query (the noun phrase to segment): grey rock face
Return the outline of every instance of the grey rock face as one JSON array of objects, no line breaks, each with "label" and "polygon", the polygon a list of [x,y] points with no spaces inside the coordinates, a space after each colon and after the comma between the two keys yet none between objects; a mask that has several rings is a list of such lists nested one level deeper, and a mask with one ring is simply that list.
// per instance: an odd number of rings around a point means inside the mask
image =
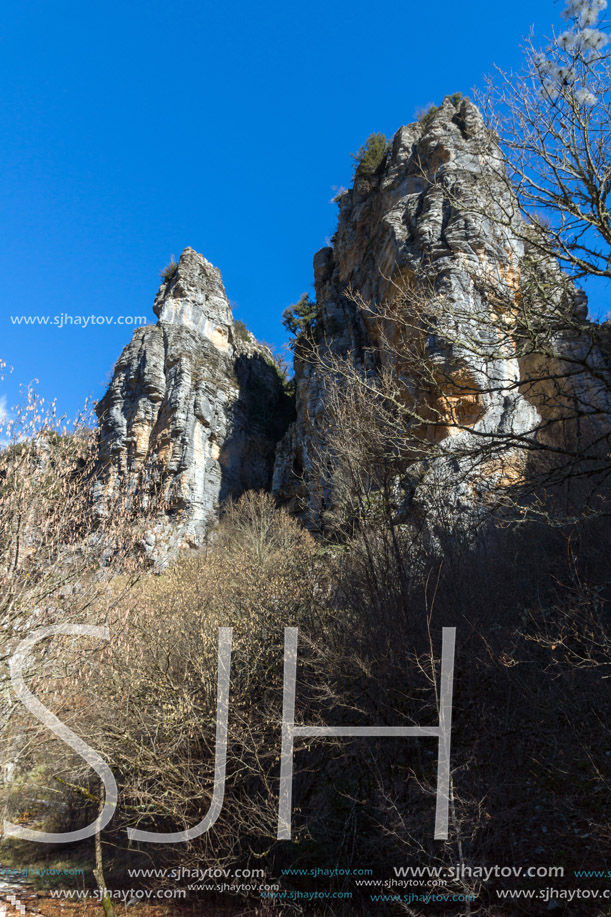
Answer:
[{"label": "grey rock face", "polygon": [[144,495],[161,486],[164,506],[156,525],[147,538],[151,554],[160,538],[171,548],[184,542],[199,545],[222,500],[248,489],[269,489],[276,443],[285,431],[290,415],[290,406],[270,351],[244,330],[238,338],[220,274],[204,257],[188,247],[181,255],[175,275],[161,285],[154,304],[158,325],[138,329],[118,360],[109,389],[97,407],[101,433],[101,475],[95,491],[99,509],[103,510],[104,492],[121,480]]},{"label": "grey rock face", "polygon": [[[117,363],[111,385],[99,405],[102,472],[96,490],[99,510],[103,511],[105,491],[121,479],[144,495],[161,487],[166,509],[147,539],[152,554],[161,537],[171,548],[183,542],[200,544],[223,499],[250,488],[268,489],[315,528],[335,502],[333,474],[321,478],[318,457],[331,454],[328,431],[330,372],[323,366],[329,355],[347,359],[360,373],[396,367],[417,388],[404,365],[401,336],[381,313],[382,305],[417,278],[427,277],[431,317],[423,358],[454,390],[443,395],[458,423],[437,425],[432,442],[443,442],[443,457],[432,459],[413,476],[408,511],[420,519],[429,515],[428,495],[442,480],[452,516],[468,515],[496,474],[522,475],[519,456],[495,472],[490,468],[467,472],[473,451],[484,436],[500,434],[527,437],[547,422],[546,408],[581,397],[576,391],[525,391],[522,383],[532,368],[513,345],[512,326],[529,258],[563,296],[557,268],[524,249],[525,230],[503,172],[499,151],[477,108],[466,99],[456,103],[449,99],[425,121],[398,129],[376,171],[356,175],[353,187],[339,196],[339,221],[333,244],[314,255],[314,276],[318,309],[315,359],[295,359],[296,419],[269,351],[233,319],[219,271],[191,248],[184,249],[174,276],[162,283],[153,305],[158,325],[137,330]],[[576,333],[560,334],[555,344],[561,364],[563,354],[579,359],[594,352],[601,379],[611,364],[608,328],[597,340],[583,330],[585,303],[569,284],[567,296],[576,317]],[[591,389],[584,395],[607,431],[611,428],[610,386],[598,385],[594,372],[580,384]],[[559,368],[551,363],[535,369],[541,378],[552,377]],[[498,289],[506,291],[505,303],[496,303]]]},{"label": "grey rock face", "polygon": [[176,325],[188,328],[207,338],[222,352],[229,352],[231,345],[230,340],[233,323],[232,311],[227,299],[220,271],[191,248],[186,248],[180,258],[179,267],[174,276],[162,283],[154,302],[153,309],[161,324]]},{"label": "grey rock face", "polygon": [[[412,278],[426,275],[439,306],[427,343],[427,358],[455,376],[468,378],[470,416],[465,413],[461,430],[451,429],[444,451],[463,456],[478,433],[510,432],[527,436],[541,424],[537,406],[519,391],[521,368],[506,328],[492,307],[487,294],[494,285],[512,293],[517,288],[524,259],[523,232],[515,232],[519,216],[501,169],[499,151],[477,108],[468,99],[456,104],[449,99],[423,124],[415,123],[399,129],[375,173],[355,177],[354,187],[339,196],[339,221],[332,247],[323,248],[314,258],[314,278],[319,314],[316,331],[316,359],[296,362],[296,420],[278,447],[272,489],[281,501],[317,527],[325,509],[333,505],[333,482],[317,480],[316,457],[329,451],[324,438],[328,375],[321,363],[329,353],[349,359],[356,368],[384,367],[398,355],[378,344],[380,336],[375,317],[376,307]],[[459,460],[446,460],[429,469],[428,480],[454,473],[454,511],[461,513],[473,499],[473,484],[458,466]],[[362,309],[347,293],[356,291],[371,308]],[[584,305],[576,300],[576,312]],[[421,504],[426,499],[420,487]]]}]

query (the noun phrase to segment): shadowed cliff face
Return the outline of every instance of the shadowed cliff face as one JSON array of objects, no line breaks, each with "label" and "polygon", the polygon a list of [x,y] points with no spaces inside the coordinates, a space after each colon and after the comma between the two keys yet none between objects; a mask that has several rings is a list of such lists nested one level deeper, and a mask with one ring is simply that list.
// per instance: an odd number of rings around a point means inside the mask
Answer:
[{"label": "shadowed cliff face", "polygon": [[[541,424],[540,402],[521,386],[523,367],[512,341],[511,321],[518,305],[525,261],[524,226],[508,184],[496,142],[473,103],[448,99],[426,121],[399,128],[375,172],[355,177],[353,188],[338,196],[339,220],[332,247],[324,248],[313,257],[318,314],[314,351],[305,359],[296,359],[296,420],[278,447],[272,488],[278,499],[317,528],[334,502],[333,474],[321,477],[320,457],[330,453],[327,440],[328,388],[332,373],[324,366],[338,357],[347,360],[362,373],[375,372],[392,364],[395,372],[410,374],[401,365],[401,330],[375,317],[398,292],[426,278],[429,312],[433,314],[422,351],[423,361],[446,382],[446,405],[456,421],[445,430],[442,423],[423,435],[445,440],[445,458],[434,461],[428,470],[419,469],[419,482],[409,504],[421,517],[427,514],[426,480],[453,479],[451,514],[467,513],[474,500],[475,476],[494,478],[491,466],[468,474],[463,456],[487,435],[530,436]],[[568,283],[576,314],[584,311],[583,300]],[[560,290],[558,267],[549,263],[543,266]],[[562,346],[574,349],[588,344],[568,340]],[[519,477],[521,459],[507,463]],[[609,413],[608,391],[598,393]],[[503,303],[493,301],[500,290]]]},{"label": "shadowed cliff face", "polygon": [[269,489],[276,443],[283,434],[290,418],[290,406],[270,351],[242,329],[238,337],[219,271],[189,247],[181,255],[175,275],[161,285],[154,304],[158,325],[138,329],[118,360],[109,389],[97,407],[101,433],[101,478],[96,487],[96,498],[102,510],[105,490],[121,480],[144,494],[160,486],[165,503],[156,528],[151,531],[149,547],[155,553],[155,542],[161,537],[167,547],[200,543],[222,500],[248,489]]}]

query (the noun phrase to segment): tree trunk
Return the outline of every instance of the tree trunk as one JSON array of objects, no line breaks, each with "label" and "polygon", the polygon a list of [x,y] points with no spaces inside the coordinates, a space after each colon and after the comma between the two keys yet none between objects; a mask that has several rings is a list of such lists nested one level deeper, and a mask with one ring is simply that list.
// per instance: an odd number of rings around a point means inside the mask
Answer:
[{"label": "tree trunk", "polygon": [[[115,911],[112,901],[107,892],[106,884],[103,872],[103,862],[101,832],[98,826],[95,835],[95,856],[96,866],[93,871],[100,893],[102,906],[103,906],[105,917],[115,917]],[[104,787],[102,783],[100,789],[99,812],[100,817],[104,808],[105,796]]]}]

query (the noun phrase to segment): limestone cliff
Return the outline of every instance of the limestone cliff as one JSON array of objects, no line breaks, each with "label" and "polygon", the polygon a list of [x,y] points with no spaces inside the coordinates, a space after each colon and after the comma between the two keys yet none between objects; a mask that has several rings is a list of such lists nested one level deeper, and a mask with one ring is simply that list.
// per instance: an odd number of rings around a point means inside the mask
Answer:
[{"label": "limestone cliff", "polygon": [[[453,518],[486,501],[490,486],[524,474],[524,449],[475,464],[472,457],[483,442],[502,437],[521,446],[531,437],[557,435],[549,417],[555,412],[574,439],[584,435],[570,411],[576,401],[600,427],[599,444],[606,457],[611,426],[609,334],[584,323],[585,300],[561,274],[557,266],[532,252],[494,138],[471,101],[447,97],[442,106],[420,121],[400,128],[373,167],[356,171],[353,187],[338,196],[339,220],[332,246],[321,249],[313,259],[317,307],[313,352],[307,360],[298,347],[295,361],[296,419],[270,352],[233,320],[219,271],[189,247],[182,253],[175,274],[161,284],[154,306],[158,325],[138,330],[117,363],[110,388],[98,407],[102,438],[98,506],[103,509],[103,492],[119,479],[147,494],[160,484],[165,500],[163,538],[173,544],[200,543],[224,498],[252,489],[272,489],[279,501],[317,528],[335,502],[333,473],[320,477],[320,455],[329,455],[329,357],[347,360],[359,373],[377,375],[389,366],[400,375],[405,393],[419,388],[420,366],[407,362],[400,327],[394,327],[383,309],[402,289],[424,289],[426,321],[418,330],[423,343],[418,358],[429,375],[429,419],[420,417],[422,439],[442,446],[436,458],[406,466],[406,514],[422,519],[430,514],[430,482],[444,479],[444,500]],[[519,317],[534,294],[530,315],[549,334],[550,350],[519,345]],[[555,334],[553,318],[562,311],[565,326]],[[581,372],[579,365],[588,359],[595,371]],[[562,362],[572,360],[568,374]]]},{"label": "limestone cliff", "polygon": [[145,493],[160,486],[163,496],[163,513],[149,535],[151,550],[160,532],[165,542],[199,544],[224,498],[237,496],[247,489],[269,489],[276,443],[285,431],[292,409],[270,351],[234,320],[219,271],[190,247],[181,254],[175,274],[161,284],[153,306],[159,322],[137,330],[116,364],[109,389],[97,407],[101,436],[101,478],[95,490],[98,507],[103,509],[104,491],[120,480]]},{"label": "limestone cliff", "polygon": [[[381,328],[376,316],[382,305],[417,278],[426,278],[430,324],[424,331],[423,361],[428,361],[430,373],[444,379],[446,407],[453,420],[446,433],[445,457],[427,466],[410,498],[411,512],[426,505],[425,482],[441,474],[454,480],[454,488],[447,488],[456,514],[466,510],[474,502],[474,491],[495,474],[505,476],[510,463],[466,473],[470,448],[495,435],[528,436],[541,425],[540,399],[521,385],[524,366],[512,338],[511,313],[518,309],[526,254],[524,227],[502,167],[499,151],[477,108],[468,100],[446,98],[442,106],[421,121],[399,128],[374,171],[357,170],[353,187],[338,195],[339,219],[332,246],[321,249],[313,260],[318,313],[313,353],[306,359],[296,359],[296,420],[278,447],[272,489],[281,501],[317,527],[333,502],[333,479],[321,480],[317,459],[328,450],[326,422],[329,372],[325,367],[336,357],[347,359],[363,373],[374,372],[401,358],[399,340],[391,348],[380,346]],[[584,311],[583,298],[569,285],[570,310],[578,316]],[[609,385],[595,393],[610,424]],[[438,423],[434,431],[424,431],[424,436],[443,438],[443,425]],[[548,263],[543,267],[558,279],[558,267]],[[386,341],[393,338],[393,328],[385,328]],[[581,338],[577,349],[592,345]],[[505,303],[495,302],[499,290]]]}]

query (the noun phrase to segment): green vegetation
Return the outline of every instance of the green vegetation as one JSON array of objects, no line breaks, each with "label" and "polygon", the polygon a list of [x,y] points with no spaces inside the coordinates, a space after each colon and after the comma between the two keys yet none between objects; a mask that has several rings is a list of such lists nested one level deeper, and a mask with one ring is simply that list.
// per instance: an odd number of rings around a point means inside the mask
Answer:
[{"label": "green vegetation", "polygon": [[161,278],[166,282],[172,279],[175,275],[178,269],[178,265],[174,258],[173,254],[170,261],[159,273]]},{"label": "green vegetation", "polygon": [[385,155],[387,147],[386,136],[381,133],[372,133],[367,139],[366,144],[359,149],[357,153],[351,155],[355,162],[354,169],[354,175],[355,179],[372,175],[377,170]]},{"label": "green vegetation", "polygon": [[237,340],[244,343],[248,342],[250,339],[250,333],[247,327],[243,322],[239,320],[235,320],[233,327],[234,335]]},{"label": "green vegetation", "polygon": [[292,304],[283,311],[282,322],[285,328],[295,337],[291,344],[291,348],[294,349],[298,342],[304,340],[305,336],[311,332],[314,328],[318,317],[318,308],[316,302],[310,299],[309,294],[304,293],[300,298],[296,304]]}]

